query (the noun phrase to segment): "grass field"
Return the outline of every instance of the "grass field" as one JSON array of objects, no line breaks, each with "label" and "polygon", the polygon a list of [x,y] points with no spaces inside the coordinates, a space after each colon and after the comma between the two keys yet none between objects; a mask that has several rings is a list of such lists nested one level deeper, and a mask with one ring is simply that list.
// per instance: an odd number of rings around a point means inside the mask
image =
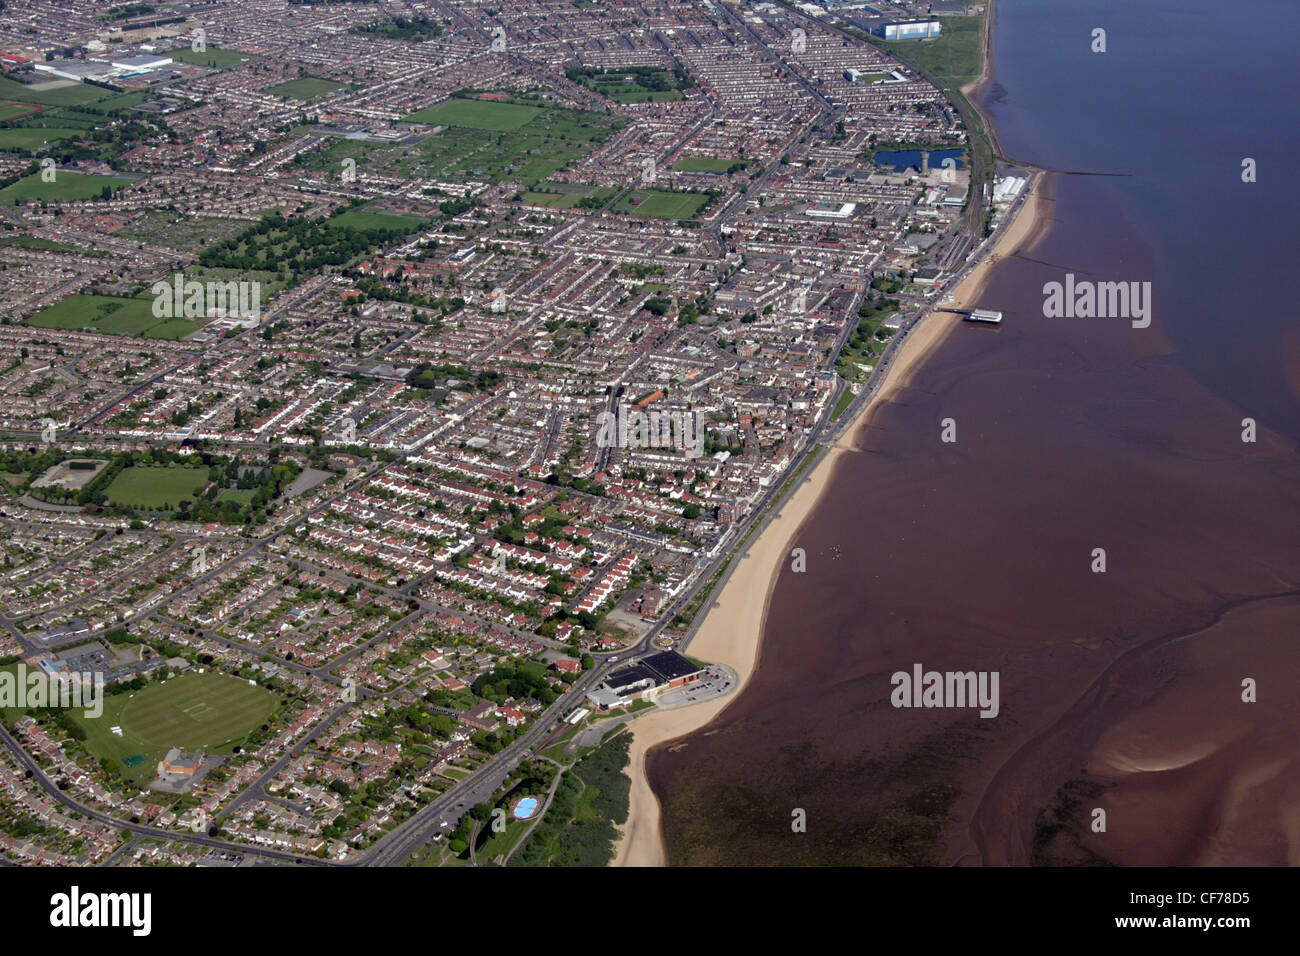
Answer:
[{"label": "grass field", "polygon": [[198,330],[202,325],[185,319],[165,319],[147,330],[146,337],[152,339],[178,341]]},{"label": "grass field", "polygon": [[558,194],[529,191],[525,191],[522,195],[522,200],[525,204],[548,206],[546,207],[565,209],[575,207],[584,197],[574,194]]},{"label": "grass field", "polygon": [[737,165],[746,166],[750,165],[750,161],[739,159],[704,157],[691,156],[682,158],[674,164],[673,169],[686,172],[711,172],[724,173],[733,166]]},{"label": "grass field", "polygon": [[572,188],[572,184],[561,184],[568,187],[558,192],[524,191],[522,201],[527,204],[547,206],[553,208],[574,208],[585,198],[592,197],[608,201],[617,191],[611,187],[586,187]]},{"label": "grass field", "polygon": [[605,96],[622,103],[674,101],[685,99],[681,87],[686,84],[663,68],[655,69],[653,80],[633,68],[626,70],[611,66],[606,73],[597,69],[582,73],[580,81],[586,86]]},{"label": "grass field", "polygon": [[0,103],[0,122],[12,120],[30,113],[38,112],[40,108],[33,104],[21,103]]},{"label": "grass field", "polygon": [[671,101],[681,100],[685,98],[683,93],[678,90],[656,91],[637,89],[628,89],[608,94],[605,89],[601,87],[601,92],[622,103],[633,103]]},{"label": "grass field", "polygon": [[888,42],[872,38],[872,42],[904,62],[924,73],[941,86],[956,89],[976,78],[980,72],[982,56],[981,44],[982,16],[938,17],[942,25],[942,32],[939,38],[927,40],[904,40]]},{"label": "grass field", "polygon": [[166,51],[167,55],[175,60],[194,65],[224,69],[247,60],[255,59],[254,55],[237,51],[209,48],[202,52],[197,52],[187,48]]},{"label": "grass field", "polygon": [[127,507],[160,510],[169,504],[173,509],[183,500],[191,500],[208,482],[208,470],[204,468],[136,466],[124,469],[107,488],[108,499],[111,503]]},{"label": "grass field", "polygon": [[134,91],[107,98],[94,104],[93,109],[107,113],[112,113],[128,109],[141,103],[150,98],[151,94],[145,91]]},{"label": "grass field", "polygon": [[634,190],[622,198],[614,208],[615,212],[641,217],[671,219],[689,219],[708,203],[709,199],[706,195],[659,190]]},{"label": "grass field", "polygon": [[33,316],[27,324],[33,327],[80,330],[89,329],[113,334],[138,335],[153,338],[178,339],[200,328],[202,323],[156,317],[153,313],[153,300],[79,293],[65,299]]},{"label": "grass field", "polygon": [[397,215],[373,212],[362,209],[353,209],[332,217],[329,221],[330,226],[354,228],[360,230],[379,230],[402,229],[413,231],[426,221],[419,217],[407,215]]},{"label": "grass field", "polygon": [[120,177],[83,174],[57,170],[55,182],[43,182],[39,172],[21,179],[0,191],[0,204],[15,205],[20,202],[30,200],[60,202],[91,199],[100,195],[105,186],[111,186],[115,191],[131,181]]},{"label": "grass field", "polygon": [[[154,778],[157,763],[172,746],[187,750],[202,747],[210,753],[228,753],[250,732],[259,728],[275,710],[279,699],[265,688],[249,685],[247,681],[218,673],[190,673],[174,677],[163,683],[153,683],[133,694],[120,694],[108,697],[101,717],[87,720],[80,711],[72,711],[73,719],[87,732],[86,746],[95,756],[108,759],[117,771],[142,786]],[[110,732],[113,725],[121,728],[121,737]]]},{"label": "grass field", "polygon": [[82,248],[66,243],[56,242],[38,237],[8,234],[9,235],[0,235],[0,247],[14,247],[39,250],[83,254],[93,254]]},{"label": "grass field", "polygon": [[407,118],[413,121],[441,125],[439,130],[412,143],[382,143],[337,139],[299,158],[301,166],[337,176],[347,158],[372,174],[410,179],[425,178],[454,182],[513,182],[529,190],[606,141],[624,120],[595,112],[462,99],[456,98]]},{"label": "grass field", "polygon": [[33,127],[26,128],[0,129],[0,149],[18,148],[26,150],[32,150],[46,143],[83,134],[81,130],[62,128],[47,128]]},{"label": "grass field", "polygon": [[0,76],[0,100],[37,104],[45,106],[73,106],[95,101],[112,95],[112,91],[102,88],[74,82],[64,86],[57,86],[52,89],[39,89],[50,84],[38,84],[35,88]]},{"label": "grass field", "polygon": [[406,117],[406,122],[452,126],[481,130],[506,131],[518,129],[545,111],[538,108],[499,102],[453,98],[434,107],[419,111]]},{"label": "grass field", "polygon": [[308,76],[269,87],[265,92],[275,95],[292,98],[304,101],[314,101],[344,87],[342,84],[321,78]]}]

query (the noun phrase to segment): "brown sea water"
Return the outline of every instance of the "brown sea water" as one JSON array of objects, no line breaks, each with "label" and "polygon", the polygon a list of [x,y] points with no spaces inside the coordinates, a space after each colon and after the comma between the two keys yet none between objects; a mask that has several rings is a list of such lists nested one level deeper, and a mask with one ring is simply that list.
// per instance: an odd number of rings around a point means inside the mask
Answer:
[{"label": "brown sea water", "polygon": [[[1007,0],[999,4],[998,67],[986,99],[1008,153],[1061,170],[1125,172],[1125,177],[1052,176],[1053,227],[1044,240],[997,266],[979,304],[1005,312],[1001,328],[959,327],[862,429],[795,544],[807,550],[807,572],[782,571],[772,596],[759,665],[744,692],[709,727],[651,752],[646,767],[662,808],[670,863],[1029,864],[1279,864],[1300,862],[1300,770],[1293,745],[1300,728],[1300,472],[1295,310],[1280,287],[1262,285],[1288,259],[1286,222],[1248,204],[1202,202],[1192,191],[1218,176],[1234,190],[1239,155],[1286,153],[1275,127],[1249,146],[1171,127],[1162,133],[1169,153],[1200,147],[1151,177],[1116,138],[1107,151],[1085,148],[1108,128],[1089,97],[1159,97],[1182,50],[1162,36],[1141,57],[1117,58],[1096,77],[1052,47],[1086,33],[1097,10],[1066,2],[1049,13]],[[1042,286],[1068,273],[1085,280],[1151,280],[1157,305],[1150,329],[1119,318],[1044,318]],[[936,671],[997,671],[1000,679],[1000,713],[983,720],[974,709],[909,709],[890,706],[890,675],[918,664]],[[1111,12],[1111,43],[1135,43],[1162,0],[1137,13]],[[1231,122],[1262,130],[1273,103],[1263,92]],[[1096,128],[1091,138],[1048,110],[1053,94]],[[1221,97],[1235,103],[1269,78],[1244,76]],[[1080,141],[1072,154],[1052,135],[1055,122]],[[1242,418],[1258,417],[1258,441],[1242,442]],[[1260,248],[1237,257],[1248,222]],[[945,418],[955,420],[957,442],[940,441]],[[1289,209],[1296,187],[1284,185],[1274,199]],[[791,829],[797,809],[806,814],[806,833]],[[1255,703],[1242,700],[1247,680],[1257,682]],[[1093,571],[1097,548],[1105,550],[1105,573]],[[1092,830],[1097,809],[1105,810],[1105,832]],[[1230,58],[1221,35],[1205,41]]]}]

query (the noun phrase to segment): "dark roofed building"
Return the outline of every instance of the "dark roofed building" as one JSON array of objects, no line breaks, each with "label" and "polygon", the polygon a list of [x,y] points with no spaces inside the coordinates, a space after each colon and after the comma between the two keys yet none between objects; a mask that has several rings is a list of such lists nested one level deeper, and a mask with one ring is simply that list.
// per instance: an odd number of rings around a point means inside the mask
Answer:
[{"label": "dark roofed building", "polygon": [[701,672],[701,668],[697,666],[686,657],[676,651],[669,650],[658,653],[646,658],[641,659],[640,664],[650,669],[662,677],[664,683],[672,684],[684,682],[685,679]]},{"label": "dark roofed building", "polygon": [[664,651],[649,656],[614,672],[597,688],[588,694],[588,699],[602,709],[623,704],[637,697],[641,697],[698,680],[703,670],[677,651]]}]

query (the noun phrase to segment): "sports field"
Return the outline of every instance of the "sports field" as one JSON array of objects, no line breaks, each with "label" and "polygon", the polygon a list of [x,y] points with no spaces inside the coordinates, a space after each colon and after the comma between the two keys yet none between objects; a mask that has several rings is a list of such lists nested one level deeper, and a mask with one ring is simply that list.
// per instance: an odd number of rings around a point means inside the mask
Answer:
[{"label": "sports field", "polygon": [[708,203],[710,197],[700,194],[655,190],[634,190],[622,198],[613,211],[629,215],[652,218],[675,219],[689,219]]},{"label": "sports field", "polygon": [[74,106],[101,99],[112,95],[113,91],[103,88],[71,81],[64,82],[56,81],[32,85],[23,84],[4,77],[0,77],[0,99],[7,101],[30,103],[48,106]]},{"label": "sports field", "polygon": [[[31,200],[60,202],[90,199],[100,196],[105,186],[111,186],[115,192],[130,181],[120,177],[83,174],[66,171],[57,171],[54,183],[43,181],[40,173],[34,173],[0,190],[0,204],[12,205],[22,201]],[[9,132],[32,132],[27,130]]]},{"label": "sports field", "polygon": [[179,339],[199,329],[205,323],[176,319],[159,318],[153,314],[153,300],[77,293],[36,314],[26,323],[32,327],[77,330],[95,330],[107,333],[129,335],[143,335],[150,338]]},{"label": "sports field", "polygon": [[111,503],[127,507],[161,510],[166,506],[176,508],[181,500],[192,499],[208,482],[208,470],[204,468],[137,466],[123,469],[107,488],[108,499]]},{"label": "sports field", "polygon": [[83,131],[69,128],[47,128],[34,127],[26,128],[0,129],[0,150],[15,147],[27,150],[34,149],[46,143],[63,139],[73,136],[83,135]]},{"label": "sports field", "polygon": [[[147,687],[132,694],[117,694],[106,699],[101,717],[88,720],[81,711],[73,710],[70,715],[87,732],[86,746],[95,756],[108,759],[117,771],[142,786],[156,775],[156,765],[171,747],[190,750],[202,747],[210,754],[228,753],[248,735],[267,721],[278,705],[278,696],[264,688],[225,674],[190,672]],[[120,727],[121,735],[112,733],[113,726]]]},{"label": "sports field", "polygon": [[39,112],[40,108],[33,104],[4,102],[6,103],[0,103],[0,122],[12,120],[32,113]]},{"label": "sports field", "polygon": [[330,80],[308,76],[269,87],[265,92],[275,95],[306,101],[316,100],[344,87],[343,85]]},{"label": "sports field", "polygon": [[481,130],[506,131],[517,129],[545,111],[533,107],[499,102],[453,98],[434,107],[417,112],[406,117],[407,122],[452,126]]},{"label": "sports field", "polygon": [[527,204],[548,206],[554,208],[574,208],[585,198],[593,197],[603,200],[609,200],[617,191],[611,187],[574,186],[574,184],[554,183],[544,183],[547,190],[554,189],[558,191],[525,191],[522,196],[522,201]]}]

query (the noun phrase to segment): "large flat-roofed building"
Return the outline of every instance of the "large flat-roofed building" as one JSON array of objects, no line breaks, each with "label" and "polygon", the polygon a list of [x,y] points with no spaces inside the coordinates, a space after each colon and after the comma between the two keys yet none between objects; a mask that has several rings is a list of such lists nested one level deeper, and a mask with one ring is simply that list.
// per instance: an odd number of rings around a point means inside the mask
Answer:
[{"label": "large flat-roofed building", "polygon": [[602,709],[625,704],[635,699],[693,682],[699,679],[702,669],[683,655],[675,651],[664,651],[649,656],[614,672],[597,688],[588,694],[588,699]]},{"label": "large flat-roofed building", "polygon": [[872,32],[888,41],[911,39],[933,38],[941,35],[942,25],[939,20],[920,20],[881,24],[873,28]]},{"label": "large flat-roofed building", "polygon": [[74,80],[79,82],[89,79],[104,81],[113,75],[114,69],[111,64],[98,61],[84,61],[73,59],[60,59],[33,65],[36,72],[49,74],[62,79]]},{"label": "large flat-roofed building", "polygon": [[993,196],[993,201],[995,205],[1005,204],[1013,201],[1024,187],[1027,181],[1025,177],[1007,176],[996,181]]},{"label": "large flat-roofed building", "polygon": [[849,202],[839,203],[819,201],[810,204],[805,211],[806,215],[814,217],[836,219],[850,219],[857,208],[857,203]]},{"label": "large flat-roofed building", "polygon": [[142,54],[118,60],[112,60],[113,67],[124,72],[136,72],[154,70],[174,63],[171,57]]}]

